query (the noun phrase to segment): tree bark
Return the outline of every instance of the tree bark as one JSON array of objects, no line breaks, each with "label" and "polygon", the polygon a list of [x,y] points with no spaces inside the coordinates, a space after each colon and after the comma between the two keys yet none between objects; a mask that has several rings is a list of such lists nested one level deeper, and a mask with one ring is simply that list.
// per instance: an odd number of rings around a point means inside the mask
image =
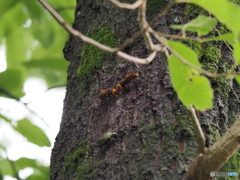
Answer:
[{"label": "tree bark", "polygon": [[[71,179],[182,179],[188,170],[189,166],[197,155],[196,139],[188,112],[178,99],[171,85],[166,60],[164,54],[158,54],[154,61],[147,65],[139,65],[128,62],[118,57],[100,54],[96,55],[96,51],[86,58],[82,52],[86,52],[86,44],[71,36],[64,49],[65,58],[69,61],[67,88],[61,125],[51,156],[51,172],[50,176],[52,180]],[[86,34],[96,37],[94,33],[99,33],[102,29],[107,27],[114,35],[120,45],[139,30],[137,20],[137,11],[131,11],[118,8],[106,0],[93,1],[89,0],[78,0],[75,15],[74,28]],[[212,85],[215,90],[214,108],[197,114],[207,139],[206,146],[210,146],[217,139],[217,135],[224,133],[233,122],[239,107],[239,103],[233,95],[239,96],[239,86],[231,80],[220,80],[222,81],[212,80]],[[174,6],[166,16],[158,21],[154,27],[158,31],[171,34],[175,33],[168,25],[185,23],[191,17],[185,15],[185,4]],[[126,75],[137,72],[141,76],[131,80],[118,96],[107,95],[103,98],[98,97],[101,90],[115,87]],[[143,38],[138,38],[135,42],[128,46],[124,51],[132,55],[140,57],[146,57],[148,53]],[[157,1],[156,5],[150,3],[147,15],[149,19],[157,12],[161,12],[160,8],[164,8],[167,1]],[[232,58],[224,44],[216,44],[222,53],[215,65],[221,65],[221,60],[225,60],[231,63]],[[99,55],[104,64],[93,64],[90,69],[85,69],[86,73],[82,74],[85,59],[99,59]],[[207,56],[202,55],[202,62],[206,62]],[[226,67],[222,65],[218,70],[222,71]]]}]

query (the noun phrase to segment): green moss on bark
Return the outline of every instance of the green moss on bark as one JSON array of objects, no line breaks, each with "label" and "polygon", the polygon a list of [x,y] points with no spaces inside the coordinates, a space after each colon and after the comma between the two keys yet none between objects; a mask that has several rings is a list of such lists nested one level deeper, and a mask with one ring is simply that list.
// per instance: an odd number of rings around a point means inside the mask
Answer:
[{"label": "green moss on bark", "polygon": [[[112,58],[114,56],[113,55],[105,51],[101,50],[93,45],[86,43],[83,48],[83,49],[80,54],[81,61],[77,72],[79,77],[81,78],[80,90],[87,90],[89,84],[91,84],[94,79],[94,72],[95,72],[102,67],[103,62]],[[109,27],[105,27],[98,29],[99,28],[94,28],[87,33],[87,36],[101,43],[110,47],[115,47],[117,44],[117,40],[113,31],[111,31]]]},{"label": "green moss on bark", "polygon": [[167,4],[165,0],[148,0],[147,3],[147,12],[149,16],[150,14],[150,17],[159,13],[163,10],[166,5]]},{"label": "green moss on bark", "polygon": [[210,43],[205,43],[204,45],[203,43],[203,48],[202,50],[201,57],[203,69],[204,69],[212,73],[217,73],[218,71],[218,64],[220,57],[220,50],[217,46]]},{"label": "green moss on bark", "polygon": [[[86,141],[84,141],[80,143],[79,147],[78,147],[74,150],[67,153],[65,157],[65,177],[66,179],[71,178],[68,176],[70,176],[76,172],[80,170],[85,172],[86,170],[86,165],[83,163],[86,158],[87,154],[87,150],[88,150],[87,146]],[[84,167],[80,168],[78,167],[84,164]]]},{"label": "green moss on bark", "polygon": [[203,9],[198,6],[197,5],[188,3],[187,5],[186,3],[185,14],[187,16],[195,16],[199,15],[199,14]]},{"label": "green moss on bark", "polygon": [[[235,152],[234,154],[221,169],[219,172],[237,172],[240,176],[240,160],[239,162],[240,156],[240,152]],[[238,176],[234,177],[229,177],[231,176],[225,178],[228,180],[238,180],[239,176],[237,177]]]}]

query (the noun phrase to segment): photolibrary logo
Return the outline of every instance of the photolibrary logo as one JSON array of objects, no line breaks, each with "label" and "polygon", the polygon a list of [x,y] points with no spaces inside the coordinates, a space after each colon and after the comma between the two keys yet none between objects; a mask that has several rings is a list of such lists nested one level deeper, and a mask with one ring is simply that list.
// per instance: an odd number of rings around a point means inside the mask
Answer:
[{"label": "photolibrary logo", "polygon": [[214,177],[215,176],[215,172],[213,171],[211,171],[210,174],[211,177]]},{"label": "photolibrary logo", "polygon": [[217,172],[211,171],[210,174],[211,177],[218,176],[238,176],[238,173],[236,172]]}]

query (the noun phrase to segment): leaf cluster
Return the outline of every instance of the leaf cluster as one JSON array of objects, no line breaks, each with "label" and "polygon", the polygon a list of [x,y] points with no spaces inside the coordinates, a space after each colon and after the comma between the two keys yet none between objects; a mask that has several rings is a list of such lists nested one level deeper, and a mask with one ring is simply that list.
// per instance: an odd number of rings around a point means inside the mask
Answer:
[{"label": "leaf cluster", "polygon": [[[61,29],[50,14],[42,8],[38,1],[28,1],[22,0],[18,1],[12,0],[0,0],[0,47],[4,47],[6,58],[6,68],[1,67],[2,71],[0,74],[0,98],[2,97],[15,100],[27,108],[27,104],[25,104],[20,100],[25,94],[23,89],[25,81],[31,77],[35,77],[43,79],[47,84],[49,88],[57,86],[64,86],[66,82],[67,71],[68,62],[64,60],[62,53],[63,46],[69,35]],[[36,180],[48,179],[49,173],[49,167],[46,167],[36,160],[25,158],[21,158],[14,161],[7,158],[8,148],[3,142],[0,142],[1,147],[0,160],[0,179],[7,175],[20,179],[19,175],[19,171],[28,167],[33,168],[33,174],[26,178],[29,180],[32,179]],[[0,122],[4,121],[17,133],[21,136],[25,137],[27,141],[41,147],[50,147],[51,144],[49,139],[43,130],[31,122],[31,118],[26,117],[17,121],[10,118],[4,111],[0,112]],[[75,1],[62,1],[50,0],[50,2],[56,9],[69,23],[73,23],[73,18],[75,6]],[[2,58],[0,61],[4,61]]]},{"label": "leaf cluster", "polygon": [[[213,69],[207,73],[202,67],[204,65],[199,62],[198,51],[194,51],[189,47],[181,43],[168,40],[165,41],[173,51],[169,58],[169,64],[171,80],[179,98],[186,107],[190,107],[192,105],[199,110],[204,110],[213,106],[213,91],[208,79],[203,75],[214,77],[218,77],[235,78],[238,83],[240,83],[240,76],[236,74],[233,74],[234,70],[240,63],[240,42],[239,37],[240,31],[240,27],[237,22],[237,18],[240,14],[240,7],[238,5],[226,0],[213,1],[197,0],[178,0],[175,2],[181,3],[183,2],[195,4],[208,12],[213,16],[199,15],[194,19],[185,24],[179,25],[171,25],[172,28],[181,30],[182,35],[179,39],[191,39],[200,43],[212,41],[224,41],[233,53],[235,62],[228,70],[226,74],[213,74],[217,71]],[[229,29],[226,33],[215,36],[208,36],[216,27],[219,22],[224,25]],[[216,50],[213,46],[208,48],[209,50],[209,54],[213,54],[211,59],[219,58],[219,51],[214,57],[214,51],[210,50],[211,49]],[[192,35],[188,37],[188,34],[193,34],[197,34],[193,39]]]}]

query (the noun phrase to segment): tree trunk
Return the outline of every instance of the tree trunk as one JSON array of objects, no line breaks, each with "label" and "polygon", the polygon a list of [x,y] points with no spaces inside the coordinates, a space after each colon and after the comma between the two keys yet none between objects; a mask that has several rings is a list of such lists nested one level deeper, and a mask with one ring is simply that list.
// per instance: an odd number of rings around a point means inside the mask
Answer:
[{"label": "tree trunk", "polygon": [[[187,109],[182,105],[172,87],[164,54],[159,54],[152,63],[145,65],[139,65],[128,62],[116,56],[110,55],[84,43],[72,36],[65,45],[64,53],[69,63],[67,88],[61,125],[51,156],[51,180],[73,179],[182,179],[188,170],[189,166],[197,154],[196,139]],[[120,44],[140,30],[137,21],[137,11],[126,10],[118,8],[106,0],[93,1],[89,0],[82,1],[78,0],[73,27],[78,30],[101,42],[110,45]],[[239,103],[237,99],[239,92],[239,87],[232,80],[218,79],[212,79],[212,86],[215,90],[214,108],[197,114],[200,120],[207,139],[206,146],[210,146],[219,136],[223,134],[234,121],[236,113],[239,109]],[[224,72],[227,66],[232,62],[232,57],[223,43],[204,47],[201,59],[205,66],[213,68],[220,72]],[[166,16],[158,21],[154,27],[158,31],[171,34],[175,32],[168,26],[186,22],[191,17],[186,14],[185,4],[174,6]],[[148,53],[143,38],[139,38],[123,50],[132,55],[140,57],[146,57]],[[127,75],[132,73],[137,73],[141,76],[128,81],[119,95],[108,93],[100,98],[101,90],[113,88]],[[147,15],[149,20],[166,5],[166,1],[149,1]],[[221,56],[217,57],[210,48],[214,48]]]}]

